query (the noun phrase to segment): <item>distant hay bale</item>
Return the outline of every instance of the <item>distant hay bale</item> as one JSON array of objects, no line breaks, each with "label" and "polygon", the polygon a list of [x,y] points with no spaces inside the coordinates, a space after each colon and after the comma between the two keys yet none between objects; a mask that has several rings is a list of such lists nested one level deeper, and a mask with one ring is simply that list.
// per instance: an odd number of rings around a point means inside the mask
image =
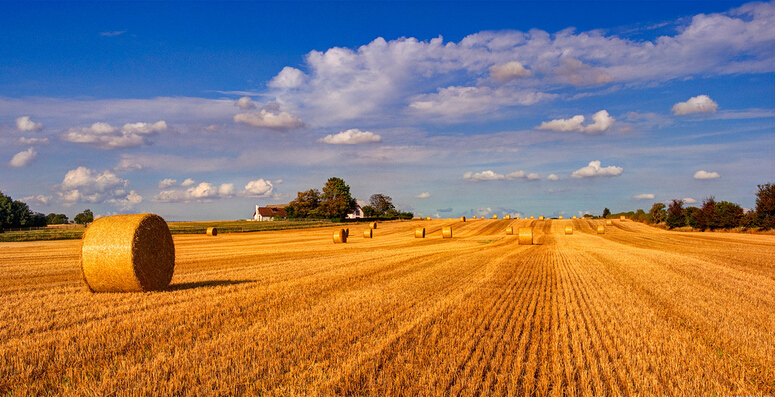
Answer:
[{"label": "distant hay bale", "polygon": [[539,218],[539,220],[544,220],[544,216],[542,215],[540,215]]},{"label": "distant hay bale", "polygon": [[605,230],[605,229],[603,225],[598,225],[597,228],[597,234],[604,234]]},{"label": "distant hay bale", "polygon": [[334,243],[346,243],[348,237],[347,233],[345,229],[340,229],[333,234],[333,239]]},{"label": "distant hay bale", "polygon": [[215,227],[209,227],[208,229],[207,227],[206,235],[211,236],[217,236],[217,228]]},{"label": "distant hay bale", "polygon": [[625,221],[626,220],[625,216],[620,216],[620,221]]},{"label": "distant hay bale", "polygon": [[507,220],[511,219],[511,216],[509,215],[505,215],[503,219]]},{"label": "distant hay bale", "polygon": [[349,228],[346,228],[345,231],[345,236],[346,238],[349,237]]},{"label": "distant hay bale", "polygon": [[528,227],[519,227],[518,230],[518,245],[533,245],[533,237],[532,228]]},{"label": "distant hay bale", "polygon": [[377,229],[377,222],[373,222],[369,224],[370,228],[373,229]]},{"label": "distant hay bale", "polygon": [[514,227],[510,226],[506,228],[506,235],[511,235],[515,234],[513,232],[513,228]]},{"label": "distant hay bale", "polygon": [[415,233],[415,238],[425,238],[425,228],[416,228]]},{"label": "distant hay bale", "polygon": [[498,219],[498,215],[496,214],[494,214],[493,217],[493,219]]},{"label": "distant hay bale", "polygon": [[124,292],[161,290],[168,286],[172,278],[175,264],[175,249],[172,237],[167,224],[162,218],[154,214],[135,214],[102,217],[94,221],[84,232],[82,246],[80,264],[83,278],[91,292]]},{"label": "distant hay bale", "polygon": [[364,233],[363,231],[364,238],[373,238],[373,229],[371,228],[364,230]]},{"label": "distant hay bale", "polygon": [[612,221],[613,220],[608,220],[610,219],[606,220],[606,224],[607,226],[611,226],[613,224]]},{"label": "distant hay bale", "polygon": [[562,220],[563,218],[563,216],[561,215],[559,215],[559,219]]},{"label": "distant hay bale", "polygon": [[428,216],[427,215],[426,220],[431,220],[431,218],[432,217]]},{"label": "distant hay bale", "polygon": [[467,217],[463,216],[458,219],[462,222],[466,222],[466,218]]},{"label": "distant hay bale", "polygon": [[569,225],[565,227],[565,235],[572,235],[573,233],[573,227]]},{"label": "distant hay bale", "polygon": [[452,238],[453,236],[452,227],[448,226],[449,227],[443,227],[442,230],[442,238]]},{"label": "distant hay bale", "polygon": [[577,219],[577,216],[572,216],[572,219]]},{"label": "distant hay bale", "polygon": [[534,218],[533,214],[532,216],[531,214],[530,219],[533,220]]}]

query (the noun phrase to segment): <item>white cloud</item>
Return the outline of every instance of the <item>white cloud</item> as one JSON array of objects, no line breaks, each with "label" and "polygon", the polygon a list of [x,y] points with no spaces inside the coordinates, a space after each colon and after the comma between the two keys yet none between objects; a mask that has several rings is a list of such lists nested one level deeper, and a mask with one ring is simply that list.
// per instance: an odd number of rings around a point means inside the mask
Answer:
[{"label": "white cloud", "polygon": [[278,88],[283,88],[285,89],[298,87],[302,85],[306,77],[304,73],[301,70],[287,66],[282,69],[280,73],[271,80],[268,84],[269,87]]},{"label": "white cloud", "polygon": [[478,173],[467,172],[463,174],[463,180],[480,181],[486,181],[501,180],[506,179],[506,175],[494,173],[492,170],[489,170]]},{"label": "white cloud", "polygon": [[698,202],[698,201],[692,198],[688,197],[686,198],[684,198],[683,201],[688,204],[694,204]]},{"label": "white cloud", "polygon": [[720,174],[716,172],[708,172],[704,170],[699,170],[694,174],[693,178],[696,179],[702,180],[709,179],[715,179],[720,178]]},{"label": "white cloud", "polygon": [[168,178],[163,180],[158,183],[157,187],[160,189],[166,189],[176,185],[177,184],[177,180],[171,179]]},{"label": "white cloud", "polygon": [[220,185],[218,189],[218,193],[219,197],[228,197],[233,196],[235,195],[234,184],[232,183],[225,183]]},{"label": "white cloud", "polygon": [[181,184],[181,186],[186,187],[190,186],[195,184],[195,181],[193,179],[189,178],[186,178]]},{"label": "white cloud", "polygon": [[136,205],[143,201],[143,197],[135,192],[134,190],[131,190],[127,196],[123,198],[115,198],[105,201],[115,206],[120,210],[125,211],[130,210]]},{"label": "white cloud", "polygon": [[18,142],[23,145],[44,144],[48,144],[50,139],[46,138],[30,138],[20,137],[18,141]]},{"label": "white cloud", "polygon": [[633,196],[633,199],[638,200],[654,199],[656,195],[652,194],[640,194],[638,195]]},{"label": "white cloud", "polygon": [[135,147],[150,143],[147,137],[167,130],[168,127],[165,121],[160,121],[152,124],[139,122],[140,123],[127,123],[121,128],[115,127],[103,122],[98,122],[89,127],[77,128],[72,128],[60,136],[63,140],[75,143],[82,143],[102,149],[114,149]]},{"label": "white cloud", "polygon": [[423,199],[431,197],[431,194],[428,192],[424,192],[420,194],[415,197],[418,198]]},{"label": "white cloud", "polygon": [[547,179],[552,181],[556,181],[560,179],[556,174],[551,174],[549,175],[548,175]]},{"label": "white cloud", "polygon": [[573,172],[571,176],[575,178],[598,177],[606,177],[617,176],[621,174],[624,168],[620,167],[612,166],[601,168],[601,161],[591,161],[588,166],[579,169]]},{"label": "white cloud", "polygon": [[332,144],[355,144],[368,143],[381,142],[381,136],[368,131],[361,131],[358,129],[350,129],[334,135],[329,135],[317,141]]},{"label": "white cloud", "polygon": [[25,151],[20,152],[13,156],[9,163],[10,166],[18,168],[21,167],[25,167],[31,164],[37,156],[37,153],[32,146]]},{"label": "white cloud", "polygon": [[287,112],[280,112],[276,113],[263,109],[257,113],[239,113],[234,116],[234,121],[238,123],[244,123],[256,127],[273,129],[279,131],[286,131],[302,127],[304,124],[300,119]]},{"label": "white cloud", "polygon": [[[201,202],[209,202],[215,199],[233,197],[237,195],[233,183],[225,183],[218,186],[208,182],[203,182],[184,190],[178,190],[174,189],[161,191],[157,195],[153,197],[152,201],[169,203],[174,202],[190,202],[194,201]],[[193,180],[187,179],[192,182],[184,186],[190,186],[194,184]]]},{"label": "white cloud", "polygon": [[700,95],[687,100],[689,101],[676,103],[672,108],[673,115],[684,115],[696,113],[715,113],[719,105],[706,95]]},{"label": "white cloud", "polygon": [[531,75],[531,71],[527,70],[522,63],[515,61],[511,61],[504,64],[494,65],[489,68],[490,76],[501,82],[506,82]]},{"label": "white cloud", "polygon": [[444,88],[438,88],[435,94],[422,94],[412,97],[408,109],[418,114],[426,114],[443,116],[450,121],[458,121],[466,116],[474,114],[484,114],[495,111],[502,107],[519,105],[528,106],[540,101],[556,98],[557,94],[549,94],[530,89],[517,89],[510,87],[501,87],[497,88],[483,87],[452,86]]},{"label": "white cloud", "polygon": [[255,103],[253,103],[251,98],[247,96],[245,96],[240,98],[235,102],[235,106],[245,110],[252,109],[256,108],[256,107]]},{"label": "white cloud", "polygon": [[20,200],[30,205],[43,206],[47,206],[50,202],[53,196],[37,195],[30,196],[24,197]]},{"label": "white cloud", "polygon": [[606,110],[602,110],[595,113],[592,117],[594,123],[584,126],[582,125],[585,120],[584,115],[577,115],[569,119],[557,119],[547,122],[543,122],[536,128],[540,130],[547,130],[563,132],[576,132],[597,133],[606,131],[611,127],[615,120],[614,118],[610,116]]},{"label": "white cloud", "polygon": [[521,170],[507,174],[505,177],[510,180],[515,179],[540,180],[540,176],[536,173],[527,173]]},{"label": "white cloud", "polygon": [[121,178],[107,169],[101,173],[95,171],[84,167],[79,167],[76,169],[68,171],[64,178],[62,183],[56,187],[58,197],[67,205],[71,205],[77,202],[94,203],[108,202],[121,208],[125,208],[132,205],[143,198],[133,192],[127,193],[124,189],[129,185],[129,181]]},{"label": "white cloud", "polygon": [[254,181],[250,181],[245,187],[245,195],[252,197],[271,197],[274,190],[274,187],[272,183],[263,179],[259,179]]},{"label": "white cloud", "polygon": [[24,132],[32,132],[41,130],[43,127],[43,123],[37,123],[32,121],[29,116],[24,116],[16,119],[16,125],[18,130]]}]

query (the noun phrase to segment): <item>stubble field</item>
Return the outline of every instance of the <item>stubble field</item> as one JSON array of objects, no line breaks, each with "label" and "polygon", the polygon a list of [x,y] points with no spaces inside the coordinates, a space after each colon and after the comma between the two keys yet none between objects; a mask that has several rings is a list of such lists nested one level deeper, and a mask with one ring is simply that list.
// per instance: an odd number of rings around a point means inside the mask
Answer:
[{"label": "stubble field", "polygon": [[[200,396],[457,395],[465,396],[774,395],[774,237],[770,235],[667,232],[629,221],[614,221],[603,236],[595,233],[599,221],[583,220],[438,220],[380,223],[371,240],[361,237],[366,224],[351,225],[348,244],[333,244],[334,227],[328,228],[217,235],[175,235],[176,271],[167,291],[148,293],[89,293],[79,271],[80,240],[13,243],[0,243],[0,395],[125,396]],[[505,227],[533,227],[535,246],[518,245],[516,236],[505,236]],[[453,239],[441,239],[443,226],[453,226]],[[426,239],[414,239],[415,227],[426,227]],[[574,226],[574,235],[563,235],[567,225]]]}]

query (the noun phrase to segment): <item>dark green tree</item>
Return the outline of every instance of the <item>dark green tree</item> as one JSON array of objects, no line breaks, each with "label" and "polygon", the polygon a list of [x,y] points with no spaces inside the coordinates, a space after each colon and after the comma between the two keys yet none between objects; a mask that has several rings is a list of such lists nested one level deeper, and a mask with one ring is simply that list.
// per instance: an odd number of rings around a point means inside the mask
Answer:
[{"label": "dark green tree", "polygon": [[318,210],[321,200],[321,193],[316,189],[312,189],[302,192],[298,192],[297,198],[290,203],[289,206],[285,207],[286,213],[289,218],[310,218],[318,216]]},{"label": "dark green tree", "polygon": [[319,214],[326,218],[345,218],[348,213],[356,208],[357,202],[351,195],[349,186],[341,178],[333,177],[328,179],[322,190],[321,196],[321,200],[319,208]]},{"label": "dark green tree", "polygon": [[717,227],[716,213],[715,210],[716,202],[714,196],[710,196],[704,200],[702,205],[700,209],[696,214],[698,228],[702,231],[709,229],[716,229]]},{"label": "dark green tree", "polygon": [[94,216],[91,210],[90,209],[86,209],[81,213],[77,214],[74,218],[75,223],[80,224],[86,224],[90,223],[94,221]]},{"label": "dark green tree", "polygon": [[697,207],[692,206],[684,209],[685,216],[686,220],[686,225],[691,227],[695,229],[700,229],[700,225],[698,217],[700,210],[701,209]]},{"label": "dark green tree", "polygon": [[367,205],[362,207],[361,208],[364,213],[364,216],[368,218],[377,216],[377,214],[375,210],[372,206]]},{"label": "dark green tree", "polygon": [[737,204],[725,201],[716,202],[715,209],[715,228],[730,229],[741,226],[744,216],[743,208]]},{"label": "dark green tree", "polygon": [[666,225],[670,228],[675,228],[684,226],[686,224],[685,215],[683,209],[684,200],[673,199],[671,203],[669,204],[666,217]]},{"label": "dark green tree", "polygon": [[761,229],[765,229],[765,230],[774,228],[774,183],[767,183],[762,185],[758,185],[758,191],[756,195],[756,205],[755,209],[757,222]]},{"label": "dark green tree", "polygon": [[69,221],[68,217],[64,214],[59,214],[51,213],[45,216],[48,224],[67,224]]},{"label": "dark green tree", "polygon": [[666,215],[666,209],[665,211],[666,205],[663,203],[654,203],[652,207],[649,212],[652,222],[656,223],[660,223],[665,221]]},{"label": "dark green tree", "polygon": [[605,218],[609,217],[611,215],[611,211],[607,208],[604,208],[603,212],[602,217]]},{"label": "dark green tree", "polygon": [[388,210],[395,209],[395,206],[393,205],[391,197],[383,194],[373,194],[370,198],[370,205],[374,210],[377,216],[381,216],[385,215]]}]

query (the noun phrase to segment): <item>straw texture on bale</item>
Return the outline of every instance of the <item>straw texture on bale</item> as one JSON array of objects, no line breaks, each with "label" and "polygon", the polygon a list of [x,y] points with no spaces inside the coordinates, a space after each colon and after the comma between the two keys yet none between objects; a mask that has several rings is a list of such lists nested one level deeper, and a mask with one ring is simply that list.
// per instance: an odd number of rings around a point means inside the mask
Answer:
[{"label": "straw texture on bale", "polygon": [[415,233],[415,238],[425,238],[425,228],[416,228]]},{"label": "straw texture on bale", "polygon": [[532,216],[531,214],[530,219],[533,220],[534,218],[533,214]]},{"label": "straw texture on bale", "polygon": [[510,218],[511,220],[511,216],[509,215],[505,215],[503,219],[509,220]]},{"label": "straw texture on bale", "polygon": [[519,227],[518,230],[518,244],[523,245],[533,245],[533,237],[532,228],[528,227]]},{"label": "straw texture on bale", "polygon": [[208,228],[207,229],[206,234],[209,236],[217,236],[217,228],[215,227],[210,227]]},{"label": "straw texture on bale", "polygon": [[373,229],[369,228],[371,229],[366,229],[363,234],[364,236],[364,238],[372,238],[373,236]]},{"label": "straw texture on bale", "polygon": [[498,219],[498,215],[496,214],[494,214],[493,217],[493,219]]},{"label": "straw texture on bale", "polygon": [[625,219],[625,216],[620,216],[620,221],[625,221],[626,217]]},{"label": "straw texture on bale", "polygon": [[156,214],[134,214],[132,215],[117,215],[99,218],[92,223],[84,233],[80,261],[83,279],[92,292],[125,292],[161,290],[168,286],[173,276],[175,261],[175,248],[167,223]]},{"label": "straw texture on bale", "polygon": [[545,219],[543,215],[541,215],[540,217],[539,215],[539,220],[544,220]]},{"label": "straw texture on bale", "polygon": [[565,227],[565,235],[572,235],[573,233],[573,227],[569,225]]},{"label": "straw texture on bale", "polygon": [[513,235],[514,233],[513,227],[511,226],[510,226],[506,228],[506,235]]},{"label": "straw texture on bale", "polygon": [[606,224],[607,226],[611,226],[613,224],[612,221],[613,220],[606,220]]},{"label": "straw texture on bale", "polygon": [[453,236],[452,227],[448,226],[449,227],[443,227],[442,230],[442,238],[452,238]]},{"label": "straw texture on bale", "polygon": [[377,229],[377,222],[374,222],[370,223],[370,228],[373,229]]},{"label": "straw texture on bale", "polygon": [[562,214],[561,216],[560,214],[559,219],[561,219],[562,221],[563,217]]},{"label": "straw texture on bale", "polygon": [[572,219],[577,219],[577,217],[575,216],[573,216]]},{"label": "straw texture on bale", "polygon": [[345,229],[340,229],[333,234],[333,239],[334,243],[346,243],[347,241],[348,236]]},{"label": "straw texture on bale", "polygon": [[429,215],[427,218],[426,216],[426,220],[431,220],[431,218]]},{"label": "straw texture on bale", "polygon": [[602,225],[598,225],[597,228],[597,234],[604,234],[605,231],[605,227]]},{"label": "straw texture on bale", "polygon": [[466,218],[467,217],[463,216],[458,219],[462,222],[466,222]]}]

